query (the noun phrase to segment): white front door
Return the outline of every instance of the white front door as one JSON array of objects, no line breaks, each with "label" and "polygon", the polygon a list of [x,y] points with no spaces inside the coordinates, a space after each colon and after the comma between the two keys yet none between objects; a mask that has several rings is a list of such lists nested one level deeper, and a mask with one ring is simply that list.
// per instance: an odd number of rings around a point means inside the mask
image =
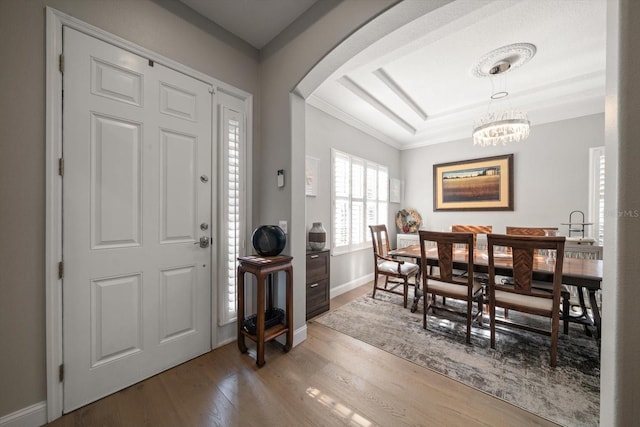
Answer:
[{"label": "white front door", "polygon": [[65,26],[64,30],[63,121],[63,259],[64,263],[63,298],[64,411],[67,412],[210,350],[211,346],[211,247],[200,248],[200,237],[211,235],[212,145],[212,89],[207,84]]}]

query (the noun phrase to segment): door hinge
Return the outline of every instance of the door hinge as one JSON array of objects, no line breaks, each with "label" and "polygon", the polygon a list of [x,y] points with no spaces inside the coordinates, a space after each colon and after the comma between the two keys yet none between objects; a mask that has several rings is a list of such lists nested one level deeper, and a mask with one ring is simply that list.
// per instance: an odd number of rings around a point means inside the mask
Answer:
[{"label": "door hinge", "polygon": [[64,264],[61,260],[58,265],[58,273],[59,279],[63,279],[64,275]]},{"label": "door hinge", "polygon": [[64,160],[63,158],[59,158],[59,174],[60,176],[64,176]]},{"label": "door hinge", "polygon": [[64,58],[63,54],[60,54],[59,57],[59,71],[62,73],[64,73]]},{"label": "door hinge", "polygon": [[62,382],[64,381],[64,364],[60,364],[62,365],[59,365],[59,381]]}]

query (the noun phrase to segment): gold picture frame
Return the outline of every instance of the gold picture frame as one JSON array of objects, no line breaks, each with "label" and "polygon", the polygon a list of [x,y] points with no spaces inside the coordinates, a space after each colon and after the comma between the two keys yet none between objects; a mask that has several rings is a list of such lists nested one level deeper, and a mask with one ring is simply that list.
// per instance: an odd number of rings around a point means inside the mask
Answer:
[{"label": "gold picture frame", "polygon": [[513,154],[468,160],[433,165],[434,211],[514,211]]}]

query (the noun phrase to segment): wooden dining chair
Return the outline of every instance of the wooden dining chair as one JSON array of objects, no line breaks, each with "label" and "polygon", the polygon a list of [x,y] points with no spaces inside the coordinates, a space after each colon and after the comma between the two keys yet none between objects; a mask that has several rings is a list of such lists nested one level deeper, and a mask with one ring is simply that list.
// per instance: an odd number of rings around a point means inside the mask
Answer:
[{"label": "wooden dining chair", "polygon": [[[491,339],[491,348],[495,349],[495,328],[497,323],[547,335],[551,337],[550,351],[550,365],[555,368],[557,361],[557,348],[559,328],[560,308],[560,296],[562,284],[562,273],[564,254],[565,237],[542,237],[488,234],[487,239],[488,245],[489,303]],[[536,289],[533,285],[533,273],[536,254],[540,250],[556,250],[556,256],[550,259],[552,263],[552,292]],[[496,318],[496,307],[547,317],[551,319],[551,330],[542,329],[521,323],[516,323],[509,320]],[[495,271],[496,261],[495,251],[497,247],[511,248],[513,275],[513,284],[496,283],[496,275]]]},{"label": "wooden dining chair", "polygon": [[[380,290],[404,296],[404,307],[407,308],[408,294],[409,278],[414,277],[416,281],[419,270],[419,265],[406,261],[395,259],[389,256],[390,247],[389,238],[386,225],[370,225],[373,246],[374,268],[374,282],[372,298],[375,298],[376,291]],[[384,286],[378,286],[379,276],[384,276]],[[395,290],[402,285],[402,291]]]},{"label": "wooden dining chair", "polygon": [[[541,237],[544,236],[555,236],[558,230],[558,227],[522,227],[506,226],[506,235],[533,236]],[[571,318],[570,314],[571,308],[571,291],[569,287],[565,285],[562,285],[561,290],[561,308],[563,324],[563,333],[568,335],[569,325]],[[551,293],[552,288],[551,284],[547,282],[534,281],[533,286],[537,289],[544,290]],[[541,255],[546,255],[546,251],[536,251]],[[512,281],[512,277],[503,279],[508,282]],[[508,310],[505,310],[505,317],[508,317]]]},{"label": "wooden dining chair", "polygon": [[[423,328],[427,330],[427,314],[430,309],[434,314],[437,309],[445,310],[466,316],[466,342],[471,343],[471,323],[477,319],[482,326],[483,304],[483,298],[482,285],[474,279],[473,272],[474,251],[473,242],[473,233],[449,232],[439,232],[420,230],[419,233],[421,253],[421,261],[423,293]],[[453,268],[454,249],[462,247],[465,249],[468,274],[462,277],[454,275]],[[465,313],[461,313],[450,306],[436,304],[437,295],[447,298],[465,301],[466,305]],[[433,247],[433,242],[437,246],[438,260],[437,275],[427,269],[427,249]],[[478,311],[472,315],[473,301],[477,302]]]}]

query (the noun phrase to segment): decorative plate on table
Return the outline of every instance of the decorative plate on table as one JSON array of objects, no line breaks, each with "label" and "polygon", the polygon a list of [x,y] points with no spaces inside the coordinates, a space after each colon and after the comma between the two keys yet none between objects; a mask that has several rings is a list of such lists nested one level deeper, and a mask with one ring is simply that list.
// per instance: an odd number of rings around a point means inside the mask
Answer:
[{"label": "decorative plate on table", "polygon": [[404,233],[413,233],[417,232],[422,223],[422,219],[419,213],[412,209],[408,208],[398,211],[396,218],[396,223],[398,230]]}]

